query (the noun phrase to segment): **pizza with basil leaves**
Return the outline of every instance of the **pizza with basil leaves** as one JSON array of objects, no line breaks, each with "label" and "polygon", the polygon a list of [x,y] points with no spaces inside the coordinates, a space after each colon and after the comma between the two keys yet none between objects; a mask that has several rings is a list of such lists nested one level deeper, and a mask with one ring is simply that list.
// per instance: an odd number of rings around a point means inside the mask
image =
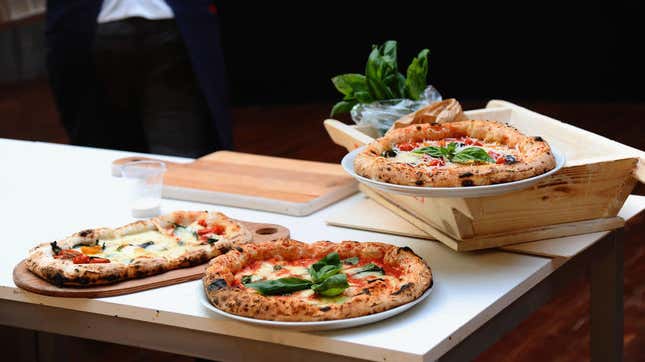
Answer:
[{"label": "pizza with basil leaves", "polygon": [[204,288],[209,300],[215,307],[232,314],[259,319],[282,321],[317,321],[350,318],[381,312],[412,301],[421,296],[433,284],[431,271],[424,260],[407,247],[399,247],[385,243],[346,241],[339,243],[321,241],[309,244],[289,239],[245,245],[211,260],[203,278]]},{"label": "pizza with basil leaves", "polygon": [[192,266],[204,263],[216,256],[227,252],[233,247],[252,241],[252,235],[248,228],[219,212],[177,211],[172,213],[147,220],[138,221],[115,229],[101,228],[84,230],[64,239],[39,245],[31,250],[26,262],[28,269],[42,278],[56,285],[80,287],[115,283],[120,281],[162,273],[169,270]]},{"label": "pizza with basil leaves", "polygon": [[488,185],[514,181],[528,178],[542,174],[554,168],[556,163],[549,145],[540,137],[528,137],[511,126],[492,121],[466,120],[456,122],[416,124],[401,128],[391,130],[385,136],[374,141],[356,156],[354,165],[356,173],[373,180],[402,185],[436,187],[450,187]]}]

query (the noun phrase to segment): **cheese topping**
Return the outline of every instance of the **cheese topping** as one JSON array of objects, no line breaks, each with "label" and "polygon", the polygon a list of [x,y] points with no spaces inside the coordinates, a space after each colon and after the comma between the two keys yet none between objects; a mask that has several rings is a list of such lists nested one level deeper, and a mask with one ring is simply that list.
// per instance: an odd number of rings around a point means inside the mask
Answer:
[{"label": "cheese topping", "polygon": [[94,258],[105,258],[112,262],[130,264],[137,258],[157,258],[174,259],[184,254],[188,251],[201,249],[210,250],[212,245],[221,237],[214,233],[206,233],[200,236],[198,231],[207,229],[196,221],[188,226],[176,225],[172,228],[163,232],[156,230],[149,230],[110,239],[99,239],[95,245],[77,245],[72,249]]}]

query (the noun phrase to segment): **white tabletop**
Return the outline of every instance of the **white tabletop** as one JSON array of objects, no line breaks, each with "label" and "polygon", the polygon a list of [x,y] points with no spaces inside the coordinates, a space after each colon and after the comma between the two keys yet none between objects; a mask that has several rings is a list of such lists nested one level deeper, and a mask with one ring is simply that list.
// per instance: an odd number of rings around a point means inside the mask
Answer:
[{"label": "white tabletop", "polygon": [[0,139],[0,218],[3,222],[3,251],[0,255],[0,298],[52,306],[199,330],[373,360],[417,361],[439,357],[544,278],[558,266],[552,259],[499,251],[456,253],[438,242],[329,226],[324,222],[328,214],[361,196],[356,195],[307,217],[295,217],[243,209],[164,199],[163,208],[165,212],[178,209],[219,210],[237,219],[280,224],[290,228],[293,238],[305,241],[326,240],[370,240],[410,246],[431,265],[435,279],[435,289],[428,299],[404,314],[379,323],[351,329],[323,332],[307,332],[279,331],[252,326],[214,316],[197,302],[197,281],[116,297],[97,299],[78,299],[46,297],[17,289],[12,280],[12,269],[26,254],[28,249],[37,243],[53,241],[85,228],[104,226],[114,227],[133,221],[124,201],[123,180],[110,176],[110,164],[114,159],[131,155],[125,152]]}]

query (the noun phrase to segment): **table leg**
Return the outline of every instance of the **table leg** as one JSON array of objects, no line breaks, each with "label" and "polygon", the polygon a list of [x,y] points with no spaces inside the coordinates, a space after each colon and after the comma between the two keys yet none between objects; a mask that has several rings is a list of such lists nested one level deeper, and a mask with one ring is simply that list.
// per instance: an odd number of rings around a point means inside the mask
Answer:
[{"label": "table leg", "polygon": [[607,236],[605,242],[606,247],[600,249],[590,265],[591,305],[591,361],[621,361],[623,356],[623,233],[623,229],[618,229]]}]

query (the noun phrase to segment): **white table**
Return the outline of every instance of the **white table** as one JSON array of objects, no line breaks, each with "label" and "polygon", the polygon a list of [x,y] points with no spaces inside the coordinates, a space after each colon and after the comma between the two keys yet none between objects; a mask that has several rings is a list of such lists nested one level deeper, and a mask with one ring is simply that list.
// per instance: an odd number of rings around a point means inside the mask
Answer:
[{"label": "white table", "polygon": [[[188,209],[217,209],[237,219],[281,224],[289,228],[293,238],[305,241],[328,240],[375,240],[410,246],[430,263],[437,283],[430,297],[406,313],[379,323],[351,329],[322,332],[298,332],[256,327],[215,316],[198,303],[198,281],[116,297],[96,299],[79,299],[46,297],[17,289],[12,280],[11,271],[35,243],[57,240],[81,229],[100,226],[118,226],[132,221],[124,200],[123,181],[110,176],[110,161],[132,153],[51,144],[0,139],[0,218],[3,222],[4,251],[0,254],[0,324],[112,342],[218,360],[263,359],[270,353],[280,353],[281,360],[327,360],[332,354],[335,359],[360,359],[388,361],[457,360],[474,357],[554,294],[554,286],[561,284],[592,260],[602,260],[593,271],[600,267],[612,273],[605,276],[592,273],[592,297],[604,301],[602,306],[592,301],[593,318],[600,314],[610,315],[602,324],[611,328],[622,322],[622,310],[606,311],[617,303],[622,306],[622,258],[619,239],[595,233],[588,238],[604,242],[594,243],[566,262],[559,258],[550,258],[503,251],[456,253],[439,243],[426,240],[327,226],[324,221],[328,213],[361,195],[356,195],[308,217],[294,217],[243,209],[164,199],[163,210]],[[620,353],[612,343],[602,342],[599,350],[592,353]],[[619,291],[603,296],[597,288],[602,282]],[[176,162],[182,159],[165,157]]]}]

